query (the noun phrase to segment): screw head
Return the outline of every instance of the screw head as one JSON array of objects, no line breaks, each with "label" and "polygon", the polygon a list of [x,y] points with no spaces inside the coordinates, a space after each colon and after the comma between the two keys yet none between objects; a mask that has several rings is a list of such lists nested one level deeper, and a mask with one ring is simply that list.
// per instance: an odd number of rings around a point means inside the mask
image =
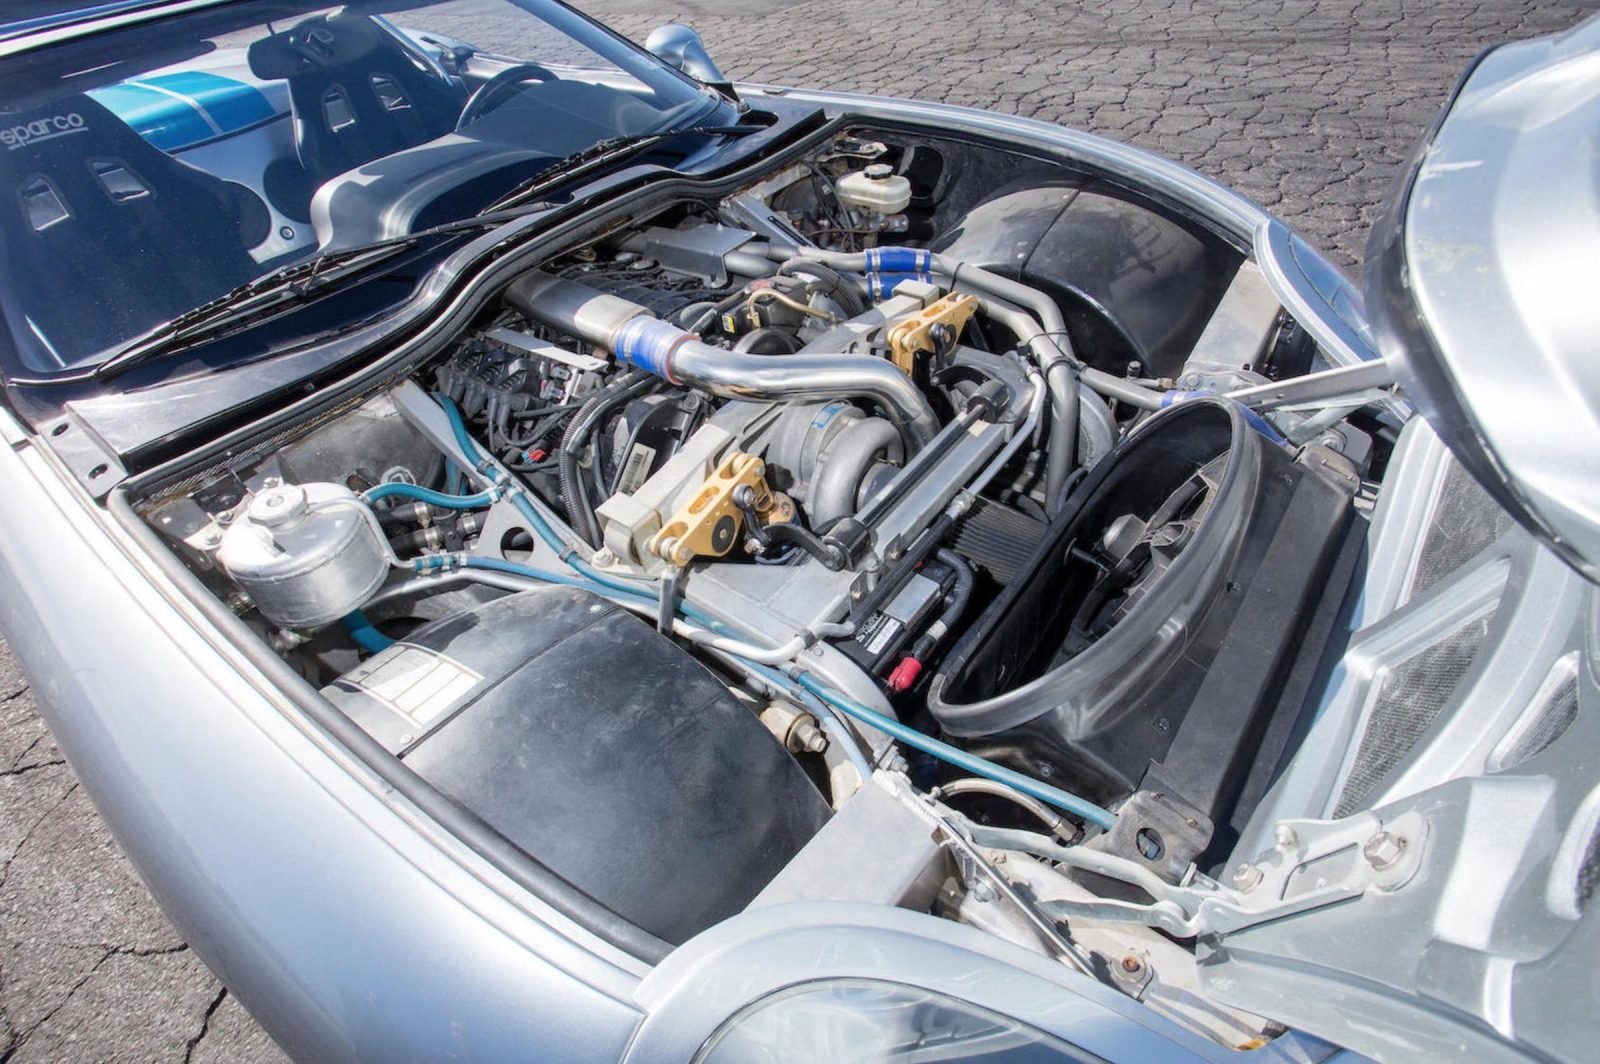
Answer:
[{"label": "screw head", "polygon": [[1130,954],[1123,957],[1120,962],[1122,970],[1130,975],[1137,974],[1143,970],[1143,962],[1136,956]]}]

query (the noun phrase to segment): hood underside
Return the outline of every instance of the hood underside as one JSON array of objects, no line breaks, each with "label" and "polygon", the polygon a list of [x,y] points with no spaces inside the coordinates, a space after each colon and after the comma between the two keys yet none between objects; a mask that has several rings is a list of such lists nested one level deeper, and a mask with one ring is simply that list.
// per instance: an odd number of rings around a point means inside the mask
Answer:
[{"label": "hood underside", "polygon": [[1600,255],[1600,21],[1590,20],[1566,34],[1505,46],[1484,55],[1463,81],[1454,100],[1415,154],[1414,163],[1375,230],[1367,266],[1368,299],[1385,354],[1396,362],[1407,392],[1457,455],[1519,521],[1589,579],[1600,578],[1600,483],[1592,475],[1600,438],[1600,308],[1593,296],[1593,264]]}]

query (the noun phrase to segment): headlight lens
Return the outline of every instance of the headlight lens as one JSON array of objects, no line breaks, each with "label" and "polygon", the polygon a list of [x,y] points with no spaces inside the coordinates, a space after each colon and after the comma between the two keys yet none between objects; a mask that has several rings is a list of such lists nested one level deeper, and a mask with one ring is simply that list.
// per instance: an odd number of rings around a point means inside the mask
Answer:
[{"label": "headlight lens", "polygon": [[1041,1030],[967,1002],[918,987],[866,979],[833,979],[800,984],[772,994],[745,1007],[713,1034],[694,1059],[698,1064],[800,1064],[820,1060],[850,1064],[879,1064],[883,1062],[981,1061],[1011,1064],[1057,1064],[1098,1059]]}]

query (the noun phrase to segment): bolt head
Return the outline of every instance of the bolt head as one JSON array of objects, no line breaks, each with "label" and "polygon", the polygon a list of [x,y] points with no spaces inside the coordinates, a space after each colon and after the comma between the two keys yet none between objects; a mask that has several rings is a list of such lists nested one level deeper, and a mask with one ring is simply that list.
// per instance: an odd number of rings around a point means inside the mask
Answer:
[{"label": "bolt head", "polygon": [[1275,827],[1274,834],[1274,839],[1278,848],[1287,850],[1292,849],[1298,845],[1298,836],[1292,828],[1286,825],[1280,824]]},{"label": "bolt head", "polygon": [[1394,865],[1404,854],[1406,847],[1406,840],[1402,837],[1394,835],[1386,831],[1378,831],[1362,847],[1363,856],[1372,867],[1380,870]]},{"label": "bolt head", "polygon": [[1241,891],[1248,891],[1260,884],[1264,877],[1263,872],[1257,867],[1249,863],[1242,863],[1234,869],[1230,877],[1232,884]]}]

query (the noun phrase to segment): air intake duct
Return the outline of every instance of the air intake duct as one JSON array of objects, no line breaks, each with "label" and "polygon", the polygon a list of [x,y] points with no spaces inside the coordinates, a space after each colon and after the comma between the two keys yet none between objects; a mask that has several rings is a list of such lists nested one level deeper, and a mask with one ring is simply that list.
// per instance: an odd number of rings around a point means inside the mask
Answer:
[{"label": "air intake duct", "polygon": [[[1197,398],[1165,410],[1101,461],[1071,496],[1018,573],[952,652],[930,685],[929,708],[948,734],[965,738],[972,751],[1008,762],[1023,771],[1068,779],[1106,805],[1144,790],[1192,811],[1189,821],[1227,823],[1285,689],[1285,679],[1302,648],[1302,635],[1323,599],[1339,600],[1326,580],[1351,522],[1356,477],[1338,457],[1315,447],[1297,456],[1252,428],[1237,403]],[[1192,859],[1209,839],[1189,839]]]}]

